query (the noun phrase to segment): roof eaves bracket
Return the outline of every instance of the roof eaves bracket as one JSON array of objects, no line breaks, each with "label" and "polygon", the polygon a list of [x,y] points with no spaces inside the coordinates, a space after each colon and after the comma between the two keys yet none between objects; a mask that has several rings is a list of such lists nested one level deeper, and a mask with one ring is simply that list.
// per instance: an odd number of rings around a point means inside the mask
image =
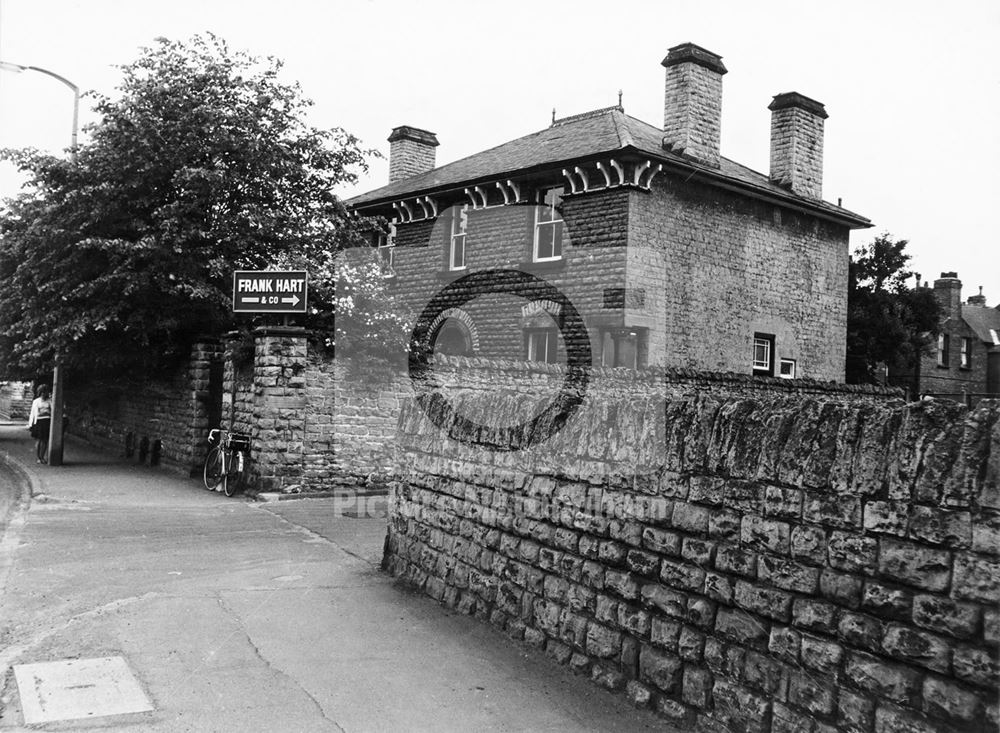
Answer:
[{"label": "roof eaves bracket", "polygon": [[601,172],[605,180],[605,187],[611,187],[611,177],[607,168],[599,161],[596,164],[597,169]]},{"label": "roof eaves bracket", "polygon": [[404,201],[399,201],[397,202],[393,202],[392,205],[401,223],[413,222],[413,212],[409,205]]},{"label": "roof eaves bracket", "polygon": [[576,181],[572,174],[566,168],[562,169],[562,174],[567,180],[571,187],[571,194],[577,193],[577,188]]},{"label": "roof eaves bracket", "polygon": [[645,181],[643,181],[641,176],[637,174],[637,185],[647,190],[650,190],[653,178],[664,169],[662,163],[655,166],[656,167],[651,166],[651,161],[647,161],[644,167],[644,171],[648,166],[648,173],[646,174]]},{"label": "roof eaves bracket", "polygon": [[510,188],[514,195],[513,203],[518,203],[522,201],[520,189],[518,185],[509,179],[506,182],[507,186]]},{"label": "roof eaves bracket", "polygon": [[438,207],[436,201],[430,196],[416,197],[416,203],[421,206],[425,219],[434,218],[438,217]]},{"label": "roof eaves bracket", "polygon": [[644,163],[640,165],[636,165],[634,172],[633,179],[633,183],[636,187],[640,185],[640,181],[645,172],[651,165],[651,161],[647,159]]},{"label": "roof eaves bracket", "polygon": [[510,194],[502,181],[497,181],[495,184],[497,188],[501,191],[504,199],[504,205],[508,205],[512,203],[511,201]]},{"label": "roof eaves bracket", "polygon": [[614,159],[610,159],[610,164],[613,169],[617,172],[618,177],[618,181],[617,185],[621,186],[625,184],[625,176],[624,171],[619,163]]}]

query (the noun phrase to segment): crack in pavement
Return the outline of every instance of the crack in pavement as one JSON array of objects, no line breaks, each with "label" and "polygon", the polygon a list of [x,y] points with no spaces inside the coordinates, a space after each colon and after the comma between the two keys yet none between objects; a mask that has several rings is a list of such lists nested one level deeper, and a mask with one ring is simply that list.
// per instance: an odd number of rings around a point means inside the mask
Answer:
[{"label": "crack in pavement", "polygon": [[[340,733],[346,733],[345,729],[328,716],[324,708],[312,693],[293,676],[276,666],[263,654],[251,636],[242,619],[226,602],[220,593],[218,597],[218,603],[222,610],[233,619],[239,631],[243,633],[249,646],[255,655],[268,669],[290,681],[294,685],[310,700],[324,721],[328,722]],[[223,644],[235,635],[235,630],[221,643]]]},{"label": "crack in pavement", "polygon": [[374,562],[360,554],[351,550],[335,541],[328,538],[269,509],[265,505],[259,508],[284,523],[296,529],[313,540],[334,546],[346,554],[363,562],[367,565],[375,568],[379,567],[379,563]]}]

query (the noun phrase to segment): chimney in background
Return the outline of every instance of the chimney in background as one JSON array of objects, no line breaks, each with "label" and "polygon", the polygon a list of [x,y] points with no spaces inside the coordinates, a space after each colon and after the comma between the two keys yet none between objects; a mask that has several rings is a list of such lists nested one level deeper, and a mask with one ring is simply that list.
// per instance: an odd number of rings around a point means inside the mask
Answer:
[{"label": "chimney in background", "polygon": [[720,56],[692,43],[686,43],[670,48],[662,64],[665,68],[664,127],[663,147],[672,152],[682,154],[708,166],[719,168],[720,158],[722,77],[727,72]]},{"label": "chimney in background", "polygon": [[435,166],[436,148],[439,144],[435,133],[405,125],[394,128],[388,138],[390,144],[389,167],[389,184],[432,170]]},{"label": "chimney in background", "polygon": [[970,296],[967,301],[967,305],[973,305],[985,307],[986,305],[986,298],[982,291],[983,291],[983,287],[979,285],[979,291],[978,295]]},{"label": "chimney in background", "polygon": [[770,153],[770,177],[772,181],[788,188],[797,195],[817,199],[822,199],[824,121],[828,116],[823,104],[796,92],[775,95],[768,109],[772,111]]},{"label": "chimney in background", "polygon": [[944,313],[944,318],[961,319],[961,291],[962,283],[958,278],[956,272],[942,272],[940,278],[934,281],[934,293]]}]

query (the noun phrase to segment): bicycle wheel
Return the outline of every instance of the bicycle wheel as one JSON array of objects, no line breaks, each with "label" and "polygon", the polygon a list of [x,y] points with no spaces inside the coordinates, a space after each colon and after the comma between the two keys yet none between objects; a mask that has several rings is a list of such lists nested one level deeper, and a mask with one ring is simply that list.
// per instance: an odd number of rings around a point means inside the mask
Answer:
[{"label": "bicycle wheel", "polygon": [[241,451],[235,451],[230,454],[229,469],[230,469],[224,477],[223,490],[226,496],[232,496],[240,491],[243,486],[247,468],[245,454]]},{"label": "bicycle wheel", "polygon": [[215,490],[223,480],[224,476],[223,466],[224,457],[221,448],[217,446],[212,448],[207,457],[205,462],[203,474],[205,488],[208,490]]}]

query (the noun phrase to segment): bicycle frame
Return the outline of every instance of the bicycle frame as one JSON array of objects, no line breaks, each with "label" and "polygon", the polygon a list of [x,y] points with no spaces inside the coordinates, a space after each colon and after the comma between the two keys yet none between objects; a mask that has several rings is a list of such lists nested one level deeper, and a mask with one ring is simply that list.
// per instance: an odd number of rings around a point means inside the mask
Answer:
[{"label": "bicycle frame", "polygon": [[210,490],[220,490],[229,497],[240,489],[243,483],[249,458],[247,454],[250,447],[250,439],[247,435],[216,429],[209,432],[208,443],[213,446],[206,458],[204,473],[205,487]]}]

